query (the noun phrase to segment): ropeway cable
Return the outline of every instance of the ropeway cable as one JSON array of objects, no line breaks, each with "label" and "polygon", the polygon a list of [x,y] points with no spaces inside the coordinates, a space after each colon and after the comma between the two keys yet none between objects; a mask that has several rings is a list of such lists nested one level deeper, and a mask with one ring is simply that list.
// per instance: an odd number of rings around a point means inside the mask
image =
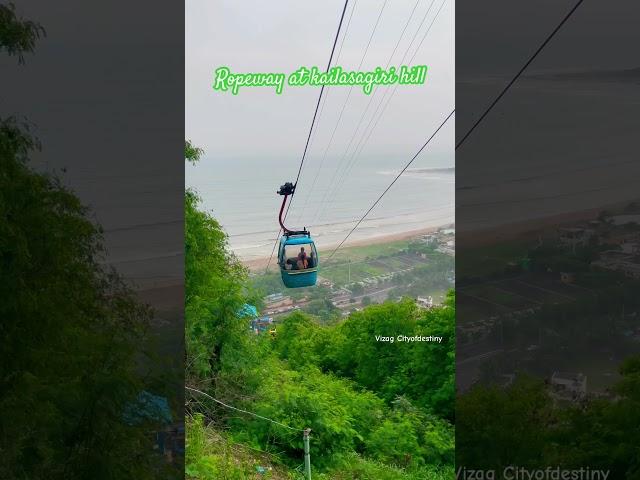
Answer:
[{"label": "ropeway cable", "polygon": [[272,423],[288,429],[294,431],[304,432],[305,430],[297,428],[292,427],[281,423],[272,419],[262,416],[252,412],[228,405],[206,393],[197,389],[185,385],[185,389],[202,395],[225,407],[226,408],[244,413],[249,415]]},{"label": "ropeway cable", "polygon": [[526,69],[544,48],[584,1],[585,0],[579,0],[565,16],[562,20],[543,42],[500,93],[485,110],[472,126],[458,142],[455,147],[456,151],[479,125],[498,102],[506,93]]},{"label": "ropeway cable", "polygon": [[[324,90],[325,86],[322,85],[315,109],[306,143],[294,185],[296,186],[300,177],[306,156],[307,151],[318,111]],[[326,71],[328,72],[331,64],[344,18],[347,8],[349,0],[345,0],[345,1],[337,31],[334,40]],[[266,267],[265,274],[268,270],[282,229],[279,230],[275,240],[273,248]],[[292,194],[286,211],[284,217],[285,218],[288,213],[295,191]]]},{"label": "ropeway cable", "polygon": [[420,148],[417,152],[382,193],[375,201],[372,205],[358,221],[354,227],[349,232],[346,236],[334,250],[330,255],[327,260],[330,260],[362,222],[373,209],[407,169],[426,147],[435,136],[455,113],[455,108],[447,116],[438,127]]},{"label": "ropeway cable", "polygon": [[[527,68],[574,13],[584,0],[579,0],[549,35],[545,39],[539,47],[515,75],[496,98],[492,102],[456,145],[456,151],[485,118],[488,114],[498,102],[508,91]],[[417,156],[417,154],[387,188],[372,206],[358,222],[345,238],[331,254],[330,259],[344,243],[385,194],[398,179],[406,169]],[[439,130],[442,126],[454,112],[454,110],[438,129]],[[425,144],[418,153],[427,145]]]}]

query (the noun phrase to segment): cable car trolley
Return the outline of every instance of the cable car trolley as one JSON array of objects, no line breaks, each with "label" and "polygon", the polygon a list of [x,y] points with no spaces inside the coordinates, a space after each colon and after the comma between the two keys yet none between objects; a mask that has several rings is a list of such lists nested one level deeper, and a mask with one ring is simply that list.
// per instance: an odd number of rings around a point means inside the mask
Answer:
[{"label": "cable car trolley", "polygon": [[283,196],[283,199],[279,215],[279,222],[283,232],[279,245],[278,256],[278,263],[280,268],[282,280],[285,286],[289,288],[294,288],[311,286],[316,285],[319,259],[315,245],[310,233],[305,227],[300,231],[294,231],[285,227],[283,223],[283,213],[288,197],[294,193],[296,187],[290,181],[281,186],[277,193]]}]

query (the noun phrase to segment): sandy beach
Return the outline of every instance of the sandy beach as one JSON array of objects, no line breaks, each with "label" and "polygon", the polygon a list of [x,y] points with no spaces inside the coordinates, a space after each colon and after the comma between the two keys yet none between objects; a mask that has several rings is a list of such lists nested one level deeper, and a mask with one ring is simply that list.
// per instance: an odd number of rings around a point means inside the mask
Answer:
[{"label": "sandy beach", "polygon": [[182,311],[184,307],[184,283],[173,285],[153,288],[149,288],[138,290],[136,292],[137,297],[144,303],[153,307],[158,312],[165,312]]},{"label": "sandy beach", "polygon": [[[352,242],[348,242],[341,248],[351,248],[361,246],[381,244],[410,239],[435,232],[442,228],[454,228],[454,224],[446,224],[436,227],[431,227],[384,235],[377,236],[366,239],[356,240]],[[266,268],[269,258],[268,256],[263,258],[255,259],[241,262],[252,271],[258,271]],[[339,245],[335,242],[334,244],[324,245],[318,249],[320,253],[325,253],[330,252]],[[271,265],[274,265],[274,261],[272,258]]]},{"label": "sandy beach", "polygon": [[541,231],[556,228],[571,226],[577,223],[595,220],[603,210],[614,211],[621,209],[630,202],[618,202],[599,208],[593,208],[530,219],[489,228],[474,230],[457,230],[456,235],[456,245],[460,247],[471,248],[485,246],[528,236],[530,234],[537,234]]}]

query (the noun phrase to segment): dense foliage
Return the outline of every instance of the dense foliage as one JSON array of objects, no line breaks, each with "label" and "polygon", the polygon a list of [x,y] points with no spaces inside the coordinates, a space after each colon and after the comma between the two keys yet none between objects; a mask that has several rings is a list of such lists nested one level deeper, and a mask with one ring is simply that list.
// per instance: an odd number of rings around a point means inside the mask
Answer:
[{"label": "dense foliage", "polygon": [[[113,272],[108,271],[100,264],[103,254],[100,228],[88,219],[88,211],[77,197],[54,176],[35,172],[29,165],[30,157],[40,144],[29,133],[29,124],[10,118],[0,119],[0,320],[0,453],[0,479],[84,479],[157,478],[164,463],[153,451],[152,437],[148,433],[157,426],[149,422],[129,426],[123,418],[123,412],[135,407],[139,393],[155,377],[141,365],[140,358],[145,352],[146,332],[151,311],[138,303],[134,295]],[[23,54],[33,51],[36,39],[43,34],[42,27],[33,22],[17,18],[12,4],[0,6],[0,49],[23,60]]]},{"label": "dense foliage", "polygon": [[24,63],[24,54],[34,52],[36,41],[45,34],[45,30],[39,23],[18,17],[15,11],[15,5],[11,2],[0,6],[0,50],[4,50],[11,56],[17,56],[19,63]]},{"label": "dense foliage", "polygon": [[[246,324],[236,316],[244,302],[243,281],[246,274],[243,268],[227,251],[225,247],[226,238],[216,220],[206,213],[196,209],[199,199],[193,191],[187,191],[185,199],[185,272],[186,294],[185,303],[187,355],[189,362],[188,376],[204,377],[213,373],[221,367],[225,359],[224,354],[236,350],[246,331]],[[225,345],[233,345],[229,349],[225,349]]]},{"label": "dense foliage", "polygon": [[[191,416],[187,431],[187,474],[199,478],[252,478],[256,458],[231,451],[229,445],[238,445],[236,452],[267,452],[260,460],[274,466],[273,477],[287,471],[289,476],[302,463],[302,429],[311,427],[312,461],[318,479],[444,479],[453,475],[454,433],[453,420],[454,336],[455,299],[451,295],[445,306],[423,311],[411,300],[373,305],[335,324],[326,325],[314,316],[298,312],[287,317],[278,325],[275,337],[266,334],[257,336],[249,331],[249,321],[240,314],[244,303],[255,303],[246,272],[228,250],[225,233],[211,215],[200,210],[198,195],[191,191],[186,194],[187,331],[187,376],[190,387],[205,394],[188,390]],[[442,344],[425,342],[391,344],[376,341],[375,335],[436,335],[444,338]],[[185,160],[194,161],[201,153],[190,144],[185,145]],[[223,406],[218,402],[245,410],[279,423],[273,423]]]},{"label": "dense foliage", "polygon": [[33,172],[26,164],[35,142],[14,122],[4,122],[0,127],[0,279],[0,315],[3,347],[0,351],[0,408],[3,413],[0,441],[4,461],[0,465],[0,478],[61,479],[86,478],[87,472],[95,472],[93,478],[148,478],[153,474],[144,452],[152,453],[152,445],[141,427],[129,427],[122,419],[123,410],[144,386],[136,369],[136,358],[143,342],[150,314],[114,274],[104,271],[98,262],[102,251],[100,230],[87,219],[87,211],[78,198],[54,177]]},{"label": "dense foliage", "polygon": [[[451,294],[444,307],[428,311],[418,308],[412,300],[408,299],[398,302],[371,306],[362,311],[351,314],[348,320],[333,327],[322,327],[309,317],[302,314],[293,314],[283,322],[274,345],[275,350],[295,368],[300,369],[307,365],[317,365],[322,369],[353,380],[363,387],[375,392],[388,402],[401,395],[410,399],[428,411],[453,421],[455,338],[455,300]],[[443,344],[423,342],[389,344],[375,340],[376,335],[394,337],[399,334],[443,336]]]},{"label": "dense foliage", "polygon": [[550,465],[573,470],[587,465],[592,469],[610,470],[610,478],[631,480],[640,478],[639,449],[640,435],[640,356],[628,357],[620,369],[621,379],[614,389],[615,397],[611,399],[592,399],[585,403],[562,406],[555,405],[543,382],[527,377],[520,377],[511,388],[504,389],[494,386],[478,386],[458,400],[457,429],[459,433],[456,451],[457,465],[475,469],[499,469],[508,465],[517,465],[532,468],[543,468]]}]

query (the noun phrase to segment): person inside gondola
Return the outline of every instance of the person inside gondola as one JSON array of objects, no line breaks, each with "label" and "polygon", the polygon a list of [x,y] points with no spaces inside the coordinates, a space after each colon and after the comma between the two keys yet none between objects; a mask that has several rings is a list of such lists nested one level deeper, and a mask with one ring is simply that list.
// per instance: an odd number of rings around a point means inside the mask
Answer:
[{"label": "person inside gondola", "polygon": [[307,255],[303,246],[301,248],[297,258],[297,267],[299,270],[306,269],[308,266],[308,262]]}]

